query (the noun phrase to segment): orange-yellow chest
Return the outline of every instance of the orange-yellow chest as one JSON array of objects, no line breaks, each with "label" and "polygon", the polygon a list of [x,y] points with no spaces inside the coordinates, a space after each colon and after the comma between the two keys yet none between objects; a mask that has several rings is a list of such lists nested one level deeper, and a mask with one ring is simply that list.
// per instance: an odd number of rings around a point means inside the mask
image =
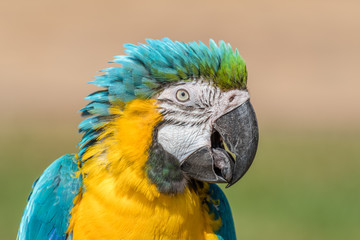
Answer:
[{"label": "orange-yellow chest", "polygon": [[199,197],[192,191],[188,189],[182,194],[175,196],[160,196],[152,200],[148,199],[141,194],[134,192],[125,192],[119,195],[117,190],[110,186],[114,182],[110,179],[106,179],[95,188],[88,188],[75,208],[73,219],[74,223],[72,231],[74,240],[99,239],[200,239],[217,239],[212,229],[214,224],[210,216],[204,209]]}]

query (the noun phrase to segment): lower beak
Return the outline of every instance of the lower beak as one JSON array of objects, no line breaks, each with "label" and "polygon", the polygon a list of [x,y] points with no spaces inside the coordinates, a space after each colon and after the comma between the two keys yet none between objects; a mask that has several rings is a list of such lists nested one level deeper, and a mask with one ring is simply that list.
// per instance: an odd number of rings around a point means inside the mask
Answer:
[{"label": "lower beak", "polygon": [[222,183],[227,182],[229,187],[235,183],[247,172],[253,161],[257,150],[258,140],[258,129],[256,116],[253,108],[249,100],[230,112],[225,114],[216,120],[214,126],[214,131],[213,135],[215,139],[211,146],[206,146],[199,149],[185,159],[181,166],[182,170],[189,176],[193,178],[201,181]]}]

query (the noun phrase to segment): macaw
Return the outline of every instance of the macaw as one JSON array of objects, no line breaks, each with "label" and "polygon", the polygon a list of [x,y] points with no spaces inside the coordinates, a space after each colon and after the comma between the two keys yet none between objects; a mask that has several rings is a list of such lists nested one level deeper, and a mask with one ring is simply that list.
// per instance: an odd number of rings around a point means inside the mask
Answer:
[{"label": "macaw", "polygon": [[105,69],[91,83],[103,88],[85,98],[91,102],[80,111],[87,118],[79,124],[79,132],[83,134],[78,153],[64,155],[52,163],[34,183],[23,215],[18,233],[17,240],[37,240],[136,239],[182,239],[231,240],[236,239],[234,224],[229,204],[223,192],[215,183],[227,183],[227,188],[237,182],[247,171],[254,159],[258,142],[258,130],[256,117],[247,92],[247,70],[243,58],[222,40],[217,44],[211,39],[208,47],[201,42],[183,43],[165,38],[161,40],[146,40],[147,44],[124,44],[126,55],[115,56],[112,62],[122,65]]}]

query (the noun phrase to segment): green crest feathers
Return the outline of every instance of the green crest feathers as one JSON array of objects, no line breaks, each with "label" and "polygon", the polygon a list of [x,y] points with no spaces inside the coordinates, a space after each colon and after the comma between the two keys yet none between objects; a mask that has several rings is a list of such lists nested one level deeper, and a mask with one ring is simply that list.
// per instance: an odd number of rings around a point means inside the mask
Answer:
[{"label": "green crest feathers", "polygon": [[208,47],[202,42],[193,42],[187,43],[175,41],[174,42],[167,38],[160,40],[147,39],[147,44],[125,44],[125,51],[126,55],[115,56],[113,62],[123,65],[102,70],[104,74],[97,77],[91,83],[108,89],[111,99],[126,102],[135,98],[149,98],[168,84],[178,81],[192,80],[198,78],[208,79],[213,81],[216,85],[225,90],[234,89],[246,89],[247,75],[245,62],[237,50],[233,51],[230,45],[221,40],[218,46],[212,39]]}]

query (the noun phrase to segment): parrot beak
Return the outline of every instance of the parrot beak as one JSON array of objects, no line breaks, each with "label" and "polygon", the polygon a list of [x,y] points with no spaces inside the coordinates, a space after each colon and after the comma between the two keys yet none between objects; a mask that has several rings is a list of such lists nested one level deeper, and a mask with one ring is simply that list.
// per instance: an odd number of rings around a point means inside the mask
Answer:
[{"label": "parrot beak", "polygon": [[238,181],[247,171],[251,165],[256,154],[258,142],[258,129],[256,117],[254,110],[248,99],[237,108],[223,115],[216,120],[213,127],[213,132],[211,138],[211,146],[206,146],[197,150],[185,159],[181,166],[182,170],[189,176],[193,178],[201,181],[221,183],[228,183],[227,187],[229,187]]}]

